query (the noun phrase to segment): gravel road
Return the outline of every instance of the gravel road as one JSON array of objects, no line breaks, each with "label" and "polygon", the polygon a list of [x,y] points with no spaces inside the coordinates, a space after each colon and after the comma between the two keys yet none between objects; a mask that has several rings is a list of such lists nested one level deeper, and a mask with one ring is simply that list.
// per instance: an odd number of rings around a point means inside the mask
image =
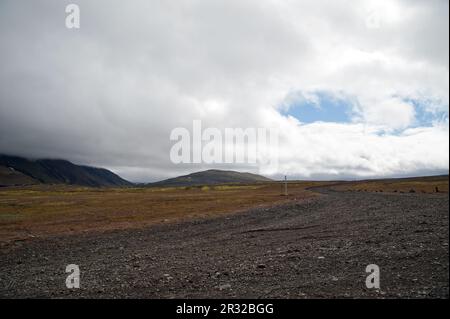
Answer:
[{"label": "gravel road", "polygon": [[[449,298],[449,236],[448,215],[449,203],[447,194],[404,194],[337,192],[321,189],[322,195],[314,199],[267,208],[254,209],[247,212],[218,218],[152,226],[145,229],[57,237],[19,242],[0,248],[0,297],[7,298],[262,298]],[[67,264],[78,264],[81,272],[81,288],[68,290],[65,285],[66,276],[65,269]],[[366,289],[366,267],[371,263],[380,267],[380,289]]]}]

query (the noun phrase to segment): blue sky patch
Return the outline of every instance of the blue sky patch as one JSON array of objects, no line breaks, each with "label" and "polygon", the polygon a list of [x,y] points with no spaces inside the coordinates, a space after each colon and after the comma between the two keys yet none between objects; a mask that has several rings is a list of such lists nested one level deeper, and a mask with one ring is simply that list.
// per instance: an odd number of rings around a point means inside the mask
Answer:
[{"label": "blue sky patch", "polygon": [[313,92],[313,99],[305,97],[301,92],[297,92],[289,96],[284,105],[284,111],[282,111],[282,115],[290,115],[296,118],[303,123],[324,122],[347,123],[351,121],[352,106],[355,102],[350,99],[339,97],[330,93],[320,91],[320,92]]},{"label": "blue sky patch", "polygon": [[434,121],[441,121],[448,117],[448,113],[440,110],[436,110],[433,112],[430,111],[430,104],[434,102],[428,100],[416,99],[406,98],[402,100],[406,101],[405,102],[414,106],[416,114],[416,119],[414,127],[425,126],[432,126]]}]

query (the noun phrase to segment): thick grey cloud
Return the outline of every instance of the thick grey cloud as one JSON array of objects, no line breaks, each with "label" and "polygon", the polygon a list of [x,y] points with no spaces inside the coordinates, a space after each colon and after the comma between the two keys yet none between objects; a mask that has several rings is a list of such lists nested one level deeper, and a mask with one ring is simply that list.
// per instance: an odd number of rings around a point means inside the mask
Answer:
[{"label": "thick grey cloud", "polygon": [[[0,152],[29,156],[66,158],[75,162],[107,167],[132,180],[147,181],[205,168],[205,165],[173,165],[169,159],[171,129],[178,127],[191,127],[193,119],[201,119],[207,127],[280,127],[280,167],[275,176],[286,173],[303,178],[395,176],[448,171],[448,54],[448,1],[442,1],[198,1],[194,0],[176,1],[75,1],[81,8],[81,29],[71,31],[65,27],[65,2],[53,0],[27,1],[0,1]],[[314,92],[320,90],[348,96],[355,100],[353,121],[346,124],[324,123],[307,124],[283,114],[283,102],[293,91]],[[409,101],[427,101],[427,113],[439,112],[440,116],[431,126],[417,125],[417,110]]]}]

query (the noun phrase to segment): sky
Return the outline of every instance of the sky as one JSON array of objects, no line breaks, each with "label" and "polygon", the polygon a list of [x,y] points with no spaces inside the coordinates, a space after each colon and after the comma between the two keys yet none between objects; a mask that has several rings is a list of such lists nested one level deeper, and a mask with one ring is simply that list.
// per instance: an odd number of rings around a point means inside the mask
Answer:
[{"label": "sky", "polygon": [[[21,0],[0,0],[0,153],[37,158],[64,158],[75,163],[108,168],[131,181],[148,182],[210,168],[260,172],[270,177],[278,178],[286,174],[292,179],[350,179],[449,174],[449,5],[447,0],[356,0],[350,1],[200,0],[134,0],[130,1],[72,0],[80,9],[80,29],[68,29],[65,25],[67,2],[54,0],[25,1]],[[227,164],[173,164],[169,157],[171,147],[170,132],[177,127],[191,128],[194,120],[201,120],[204,127],[224,128],[278,128],[278,168],[267,173],[255,165]]]}]

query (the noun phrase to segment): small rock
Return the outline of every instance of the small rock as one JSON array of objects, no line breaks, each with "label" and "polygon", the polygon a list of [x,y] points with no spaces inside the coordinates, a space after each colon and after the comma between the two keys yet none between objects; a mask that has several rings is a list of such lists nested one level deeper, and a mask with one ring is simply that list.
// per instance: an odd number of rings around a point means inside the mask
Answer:
[{"label": "small rock", "polygon": [[229,284],[221,284],[223,285],[219,285],[219,290],[221,290],[230,289],[231,287],[231,285]]},{"label": "small rock", "polygon": [[174,278],[168,274],[164,274],[163,276],[168,280],[170,280]]}]

